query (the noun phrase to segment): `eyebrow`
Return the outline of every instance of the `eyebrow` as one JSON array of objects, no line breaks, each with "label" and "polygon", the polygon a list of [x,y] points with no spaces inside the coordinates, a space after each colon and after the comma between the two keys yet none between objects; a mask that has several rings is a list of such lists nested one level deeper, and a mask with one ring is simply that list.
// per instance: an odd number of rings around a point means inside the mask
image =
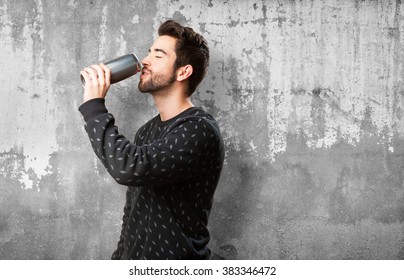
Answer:
[{"label": "eyebrow", "polygon": [[[153,50],[156,52],[161,52],[166,55],[167,55],[167,52],[162,49],[156,48]],[[149,52],[151,52],[151,49],[149,49]]]}]

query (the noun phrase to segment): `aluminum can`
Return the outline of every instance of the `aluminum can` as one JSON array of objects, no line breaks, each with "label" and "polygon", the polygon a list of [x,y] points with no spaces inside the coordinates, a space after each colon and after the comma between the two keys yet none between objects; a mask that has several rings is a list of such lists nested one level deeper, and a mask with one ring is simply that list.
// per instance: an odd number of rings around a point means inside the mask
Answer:
[{"label": "aluminum can", "polygon": [[[141,71],[142,66],[139,60],[135,54],[128,54],[121,56],[114,59],[105,63],[104,63],[111,71],[110,84],[118,83],[123,80],[132,76]],[[85,84],[85,80],[81,74],[81,80],[84,86]]]}]

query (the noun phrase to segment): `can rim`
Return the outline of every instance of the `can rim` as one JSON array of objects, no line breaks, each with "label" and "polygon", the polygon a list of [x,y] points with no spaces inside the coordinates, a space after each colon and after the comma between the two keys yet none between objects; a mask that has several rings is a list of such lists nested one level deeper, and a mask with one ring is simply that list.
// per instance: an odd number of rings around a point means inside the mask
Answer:
[{"label": "can rim", "polygon": [[139,59],[136,54],[132,53],[131,53],[135,58],[139,67],[140,67],[140,69],[143,67]]}]

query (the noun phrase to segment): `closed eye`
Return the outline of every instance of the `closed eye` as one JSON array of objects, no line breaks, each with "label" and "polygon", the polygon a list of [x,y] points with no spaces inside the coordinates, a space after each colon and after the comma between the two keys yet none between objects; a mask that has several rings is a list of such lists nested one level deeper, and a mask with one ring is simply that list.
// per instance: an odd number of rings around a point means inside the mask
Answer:
[{"label": "closed eye", "polygon": [[162,56],[167,56],[167,52],[162,49],[156,48],[152,50],[150,48],[149,51],[149,55],[152,52],[154,52],[158,54],[162,54],[160,55],[155,55],[156,58],[162,58]]}]

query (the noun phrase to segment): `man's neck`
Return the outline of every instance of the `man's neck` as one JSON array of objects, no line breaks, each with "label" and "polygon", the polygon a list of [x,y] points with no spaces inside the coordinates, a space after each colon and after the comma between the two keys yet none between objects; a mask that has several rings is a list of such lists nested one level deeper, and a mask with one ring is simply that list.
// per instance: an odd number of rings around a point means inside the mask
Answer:
[{"label": "man's neck", "polygon": [[172,92],[168,93],[160,92],[152,94],[155,103],[158,110],[160,114],[160,120],[164,121],[168,120],[176,116],[182,112],[194,106],[191,101],[189,97],[184,94],[180,93]]}]

